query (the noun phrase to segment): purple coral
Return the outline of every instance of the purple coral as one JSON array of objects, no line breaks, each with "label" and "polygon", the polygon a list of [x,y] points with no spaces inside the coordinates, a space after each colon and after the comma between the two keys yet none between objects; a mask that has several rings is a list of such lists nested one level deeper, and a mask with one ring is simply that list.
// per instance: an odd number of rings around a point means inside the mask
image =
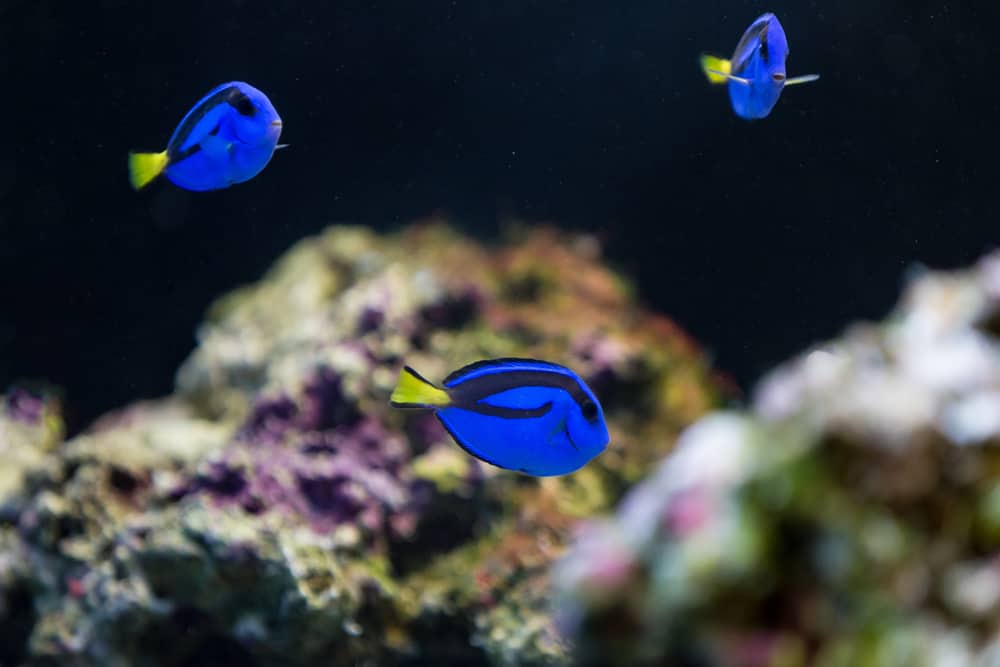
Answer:
[{"label": "purple coral", "polygon": [[301,403],[297,405],[292,399],[285,395],[259,401],[241,430],[241,439],[257,443],[280,441],[286,433],[292,430],[323,431],[339,426],[349,426],[357,424],[361,417],[356,401],[347,395],[343,388],[342,379],[339,373],[327,367],[323,367],[313,374],[303,385]]},{"label": "purple coral", "polygon": [[352,478],[346,474],[322,475],[311,476],[306,474],[298,474],[297,479],[299,491],[307,503],[311,513],[318,517],[322,517],[337,524],[354,520],[364,507],[363,499],[357,496],[361,494],[353,493],[351,487]]},{"label": "purple coral", "polygon": [[312,377],[303,392],[302,405],[294,405],[288,398],[261,402],[239,437],[222,454],[222,458],[197,477],[180,495],[199,492],[216,505],[237,506],[249,513],[276,512],[291,520],[300,519],[318,533],[327,533],[346,523],[357,525],[371,533],[388,529],[393,535],[408,535],[416,524],[415,516],[429,499],[404,478],[409,451],[403,439],[387,431],[380,421],[371,417],[360,418],[355,406],[344,401],[338,374],[325,369]]},{"label": "purple coral", "polygon": [[405,430],[409,441],[414,444],[415,454],[422,454],[436,443],[448,440],[446,431],[438,419],[433,413],[416,414],[408,418],[405,424]]},{"label": "purple coral", "polygon": [[290,428],[295,417],[298,413],[298,408],[290,398],[282,395],[276,398],[260,400],[255,406],[250,416],[240,431],[240,439],[253,442],[271,442],[280,441],[285,431]]},{"label": "purple coral", "polygon": [[227,498],[234,498],[238,496],[245,490],[247,483],[245,474],[233,467],[220,463],[215,463],[207,474],[198,477],[198,487],[215,495]]},{"label": "purple coral", "polygon": [[6,396],[5,409],[7,416],[13,420],[35,425],[41,420],[45,407],[45,401],[43,397],[34,394],[25,389],[15,388]]},{"label": "purple coral", "polygon": [[366,306],[362,311],[359,317],[357,329],[360,336],[378,330],[382,325],[385,319],[385,315],[382,310],[371,306]]},{"label": "purple coral", "polygon": [[298,421],[300,426],[307,430],[325,430],[340,425],[352,425],[358,422],[361,416],[355,401],[344,392],[341,376],[334,370],[325,367],[318,370],[306,383],[303,389],[303,401]]},{"label": "purple coral", "polygon": [[484,302],[483,296],[479,290],[471,286],[459,292],[448,294],[444,299],[438,302],[424,306],[419,312],[419,320],[429,329],[454,329],[465,325],[477,316]]}]

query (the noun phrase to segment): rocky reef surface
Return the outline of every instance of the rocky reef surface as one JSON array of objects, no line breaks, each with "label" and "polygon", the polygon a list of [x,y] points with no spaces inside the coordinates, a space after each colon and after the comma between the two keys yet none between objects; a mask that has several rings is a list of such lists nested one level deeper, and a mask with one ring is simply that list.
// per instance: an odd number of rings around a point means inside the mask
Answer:
[{"label": "rocky reef surface", "polygon": [[554,575],[562,627],[574,646],[571,659],[582,665],[723,665],[737,667],[923,667],[1000,666],[1000,256],[997,252],[967,271],[926,273],[912,280],[895,310],[883,323],[854,325],[839,339],[813,348],[771,373],[758,387],[749,410],[714,412],[688,429],[656,472],[630,491],[612,518],[588,521]]},{"label": "rocky reef surface", "polygon": [[[65,441],[57,399],[18,389],[9,390],[0,407],[0,665],[518,665],[562,664],[572,653],[553,625],[549,566],[563,555],[580,518],[606,512],[669,451],[679,430],[716,406],[720,386],[698,348],[671,322],[640,309],[623,280],[602,266],[593,240],[545,230],[524,231],[502,247],[486,248],[435,222],[381,237],[363,228],[337,227],[294,246],[259,283],[238,290],[215,302],[198,334],[198,347],[178,372],[175,394],[110,413],[82,434]],[[572,365],[602,397],[613,441],[608,451],[576,475],[540,480],[482,465],[454,446],[434,418],[392,412],[386,401],[404,360],[433,380],[474,359],[530,355]]]}]

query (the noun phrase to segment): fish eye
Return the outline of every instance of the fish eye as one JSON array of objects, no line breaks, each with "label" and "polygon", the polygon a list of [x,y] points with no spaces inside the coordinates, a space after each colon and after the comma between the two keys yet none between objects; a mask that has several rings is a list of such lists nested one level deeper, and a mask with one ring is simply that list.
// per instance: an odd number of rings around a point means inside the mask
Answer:
[{"label": "fish eye", "polygon": [[581,406],[581,410],[583,415],[586,420],[591,421],[597,417],[598,413],[598,409],[597,405],[593,402],[588,400]]},{"label": "fish eye", "polygon": [[227,102],[239,112],[242,116],[253,116],[257,110],[255,106],[248,96],[241,91],[234,89],[228,98]]}]

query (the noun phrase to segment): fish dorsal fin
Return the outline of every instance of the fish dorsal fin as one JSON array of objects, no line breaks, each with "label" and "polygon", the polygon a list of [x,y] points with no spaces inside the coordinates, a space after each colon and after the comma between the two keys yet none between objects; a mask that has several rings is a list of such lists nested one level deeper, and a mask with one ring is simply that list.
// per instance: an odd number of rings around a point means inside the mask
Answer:
[{"label": "fish dorsal fin", "polygon": [[756,19],[746,30],[735,48],[731,59],[732,65],[732,72],[741,72],[749,59],[761,44],[762,40],[766,40],[766,35],[769,23],[773,17],[773,13],[765,13]]},{"label": "fish dorsal fin", "polygon": [[516,371],[534,371],[553,372],[573,377],[573,373],[566,367],[549,362],[539,360],[523,358],[502,358],[498,359],[477,361],[461,368],[448,375],[443,381],[443,385],[450,388],[474,378],[492,374]]},{"label": "fish dorsal fin", "polygon": [[238,90],[238,83],[234,81],[218,85],[201,98],[188,112],[182,119],[168,142],[168,151],[173,156],[195,144],[200,143],[201,139],[211,131],[221,116],[216,113],[212,122],[203,123],[204,119],[221,105],[225,103],[228,96],[233,90]]}]

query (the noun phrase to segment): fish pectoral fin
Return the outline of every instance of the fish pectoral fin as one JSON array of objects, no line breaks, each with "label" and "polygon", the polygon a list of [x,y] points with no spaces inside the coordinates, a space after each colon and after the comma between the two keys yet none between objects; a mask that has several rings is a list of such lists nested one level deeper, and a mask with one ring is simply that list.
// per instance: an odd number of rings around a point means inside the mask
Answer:
[{"label": "fish pectoral fin", "polygon": [[396,386],[390,398],[390,404],[397,408],[437,408],[446,406],[451,403],[451,399],[446,391],[437,387],[421,376],[409,366],[405,366],[400,372]]},{"label": "fish pectoral fin", "polygon": [[796,85],[808,83],[816,81],[820,79],[820,75],[816,74],[809,74],[787,79],[785,81],[784,86]]},{"label": "fish pectoral fin", "polygon": [[550,439],[555,436],[561,433],[564,435],[566,440],[574,450],[579,451],[579,447],[575,443],[570,435],[568,425],[568,416],[564,415],[556,424],[549,434]]},{"label": "fish pectoral fin", "polygon": [[721,84],[726,83],[731,71],[731,63],[729,60],[705,54],[700,56],[700,64],[702,69],[711,84]]},{"label": "fish pectoral fin", "polygon": [[211,157],[220,157],[228,155],[232,148],[233,142],[217,135],[207,135],[200,143],[202,152]]},{"label": "fish pectoral fin", "polygon": [[548,434],[550,437],[554,436],[563,431],[567,431],[567,417],[568,416],[564,415],[558,419],[549,430]]},{"label": "fish pectoral fin", "polygon": [[275,150],[278,150],[286,148],[290,146],[290,144],[278,144],[275,146]]},{"label": "fish pectoral fin", "polygon": [[137,190],[143,188],[163,172],[169,162],[167,151],[156,153],[130,153],[128,163],[129,177],[132,187]]}]

